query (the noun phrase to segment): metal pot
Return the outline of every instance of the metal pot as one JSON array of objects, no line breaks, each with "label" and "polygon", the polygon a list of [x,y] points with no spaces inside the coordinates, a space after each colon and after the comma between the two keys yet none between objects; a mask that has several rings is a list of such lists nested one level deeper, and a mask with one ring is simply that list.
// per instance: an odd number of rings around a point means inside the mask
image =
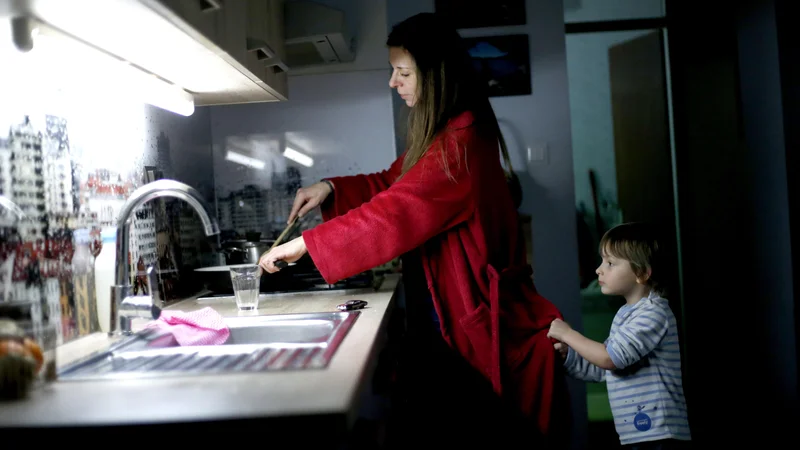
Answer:
[{"label": "metal pot", "polygon": [[271,247],[274,241],[263,240],[257,241],[252,241],[239,240],[235,241],[229,241],[224,244],[222,249],[226,258],[227,265],[244,264],[257,264],[261,255]]}]

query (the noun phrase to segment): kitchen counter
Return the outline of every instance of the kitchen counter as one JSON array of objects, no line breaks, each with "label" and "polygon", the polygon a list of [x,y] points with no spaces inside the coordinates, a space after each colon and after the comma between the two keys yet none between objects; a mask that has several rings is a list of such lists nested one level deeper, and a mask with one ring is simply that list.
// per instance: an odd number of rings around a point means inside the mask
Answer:
[{"label": "kitchen counter", "polygon": [[[211,306],[224,316],[237,316],[336,311],[336,305],[355,298],[368,302],[325,369],[258,373],[241,373],[104,381],[59,381],[32,392],[26,400],[0,403],[0,427],[77,427],[204,422],[293,417],[335,417],[338,423],[352,423],[357,412],[359,393],[371,371],[382,342],[400,274],[386,275],[379,290],[335,291],[267,295],[256,312],[239,312],[232,300],[203,301],[195,296],[167,308],[189,311]],[[95,351],[105,349],[111,342],[105,333],[96,333],[61,346],[58,353],[58,365],[62,366]]]}]

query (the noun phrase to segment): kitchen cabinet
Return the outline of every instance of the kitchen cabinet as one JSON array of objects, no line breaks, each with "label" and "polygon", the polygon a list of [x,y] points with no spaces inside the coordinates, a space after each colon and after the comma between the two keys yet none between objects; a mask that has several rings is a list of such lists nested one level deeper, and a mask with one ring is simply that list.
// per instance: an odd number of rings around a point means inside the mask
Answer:
[{"label": "kitchen cabinet", "polygon": [[194,92],[195,102],[200,105],[288,100],[287,74],[288,68],[285,64],[283,29],[283,0],[142,0],[189,35],[211,49],[244,76],[235,88],[214,92]]},{"label": "kitchen cabinet", "polygon": [[231,42],[235,37],[236,31],[235,23],[244,6],[241,1],[224,2],[220,0],[159,0],[162,4],[192,27],[206,38],[218,45],[224,50],[234,55],[236,46]]},{"label": "kitchen cabinet", "polygon": [[287,75],[288,68],[285,63],[286,57],[285,52],[283,20],[284,16],[284,0],[247,0],[247,25],[246,29],[247,49],[247,67],[257,75],[280,96],[288,98]]}]

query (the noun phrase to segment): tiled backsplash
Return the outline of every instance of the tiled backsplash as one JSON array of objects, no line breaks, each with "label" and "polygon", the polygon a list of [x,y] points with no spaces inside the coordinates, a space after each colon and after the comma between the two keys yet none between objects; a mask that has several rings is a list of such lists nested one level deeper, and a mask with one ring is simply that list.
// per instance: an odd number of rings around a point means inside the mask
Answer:
[{"label": "tiled backsplash", "polygon": [[[28,218],[18,221],[7,210],[0,213],[1,280],[0,301],[30,301],[44,293],[47,298],[41,300],[50,315],[60,315],[61,337],[66,341],[88,332],[94,317],[83,317],[94,308],[91,290],[77,289],[78,269],[73,259],[78,236],[87,236],[93,245],[99,243],[100,229],[114,227],[119,208],[137,187],[156,178],[176,179],[195,187],[213,206],[214,189],[208,109],[199,108],[191,117],[183,117],[149,106],[101,102],[93,108],[76,103],[53,102],[52,112],[45,101],[36,106],[12,109],[0,107],[0,194],[18,205]],[[192,269],[215,263],[212,250],[216,238],[206,238],[194,211],[177,200],[156,198],[136,211],[130,239],[131,282],[142,266],[157,265],[162,299],[176,298],[202,287],[194,280]],[[112,246],[101,251],[115,251]]]}]

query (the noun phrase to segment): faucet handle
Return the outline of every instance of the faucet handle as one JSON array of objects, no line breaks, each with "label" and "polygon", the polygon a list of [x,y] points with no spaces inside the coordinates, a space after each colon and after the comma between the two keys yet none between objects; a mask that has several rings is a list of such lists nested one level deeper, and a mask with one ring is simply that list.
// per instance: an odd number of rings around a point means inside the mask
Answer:
[{"label": "faucet handle", "polygon": [[151,315],[154,320],[159,318],[161,313],[162,300],[160,298],[157,272],[155,266],[149,266],[146,271],[148,283],[148,290],[151,300]]},{"label": "faucet handle", "polygon": [[[148,284],[148,293],[152,299],[152,303],[154,307],[159,307],[162,305],[162,301],[160,298],[158,277],[156,268],[153,264],[146,269],[147,280]],[[154,315],[154,319],[158,318],[158,315]]]},{"label": "faucet handle", "polygon": [[151,266],[146,269],[148,295],[130,295],[130,286],[112,286],[111,309],[111,315],[112,325],[109,334],[112,335],[121,334],[126,335],[132,333],[131,321],[135,318],[156,319],[160,318],[161,312],[161,304],[158,293],[158,281],[154,266]]}]

